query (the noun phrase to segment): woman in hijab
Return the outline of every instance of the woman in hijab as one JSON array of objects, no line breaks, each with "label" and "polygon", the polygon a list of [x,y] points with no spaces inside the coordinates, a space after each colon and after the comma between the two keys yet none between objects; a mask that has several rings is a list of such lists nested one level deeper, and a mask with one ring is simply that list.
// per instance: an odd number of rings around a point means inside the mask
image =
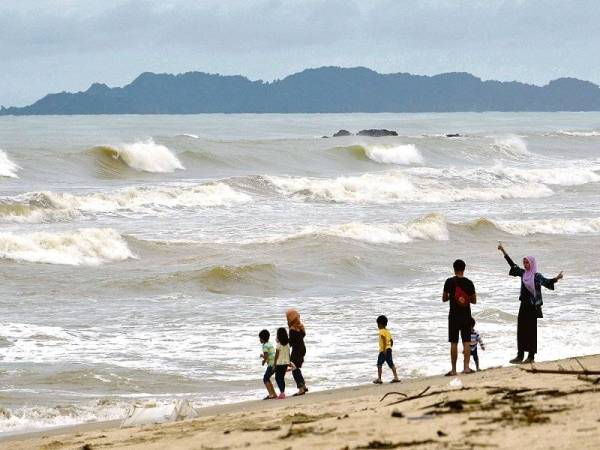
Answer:
[{"label": "woman in hijab", "polygon": [[[542,312],[542,299],[541,286],[553,290],[556,282],[563,278],[562,270],[555,278],[547,279],[541,274],[537,272],[537,265],[535,257],[529,256],[523,258],[523,268],[516,265],[506,252],[501,243],[499,243],[498,248],[503,254],[510,267],[509,275],[521,278],[520,303],[517,332],[518,350],[517,356],[509,362],[513,364],[528,363],[532,363],[537,352],[537,319],[543,317]],[[528,358],[524,361],[524,352],[529,352]]]},{"label": "woman in hijab", "polygon": [[298,311],[294,309],[289,309],[286,314],[289,330],[289,344],[291,348],[291,353],[290,360],[293,365],[292,375],[298,387],[298,391],[294,396],[303,395],[308,391],[301,370],[306,352],[304,341],[305,333],[305,329],[300,319],[300,315]]}]

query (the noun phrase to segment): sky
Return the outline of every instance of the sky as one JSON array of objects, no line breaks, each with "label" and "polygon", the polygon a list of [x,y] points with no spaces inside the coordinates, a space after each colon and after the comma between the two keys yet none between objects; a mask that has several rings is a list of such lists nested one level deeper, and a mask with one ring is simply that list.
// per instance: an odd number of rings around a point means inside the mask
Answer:
[{"label": "sky", "polygon": [[364,66],[382,73],[405,72],[428,75],[458,71],[469,72],[483,79],[514,80],[541,85],[560,77],[569,76],[600,83],[600,2],[594,0],[216,0],[0,0],[0,106],[21,106],[29,104],[51,92],[86,90],[94,81],[116,86],[126,85],[142,72],[175,73],[198,71],[228,75],[241,74],[253,80],[271,81],[308,68],[332,65],[347,67]]}]

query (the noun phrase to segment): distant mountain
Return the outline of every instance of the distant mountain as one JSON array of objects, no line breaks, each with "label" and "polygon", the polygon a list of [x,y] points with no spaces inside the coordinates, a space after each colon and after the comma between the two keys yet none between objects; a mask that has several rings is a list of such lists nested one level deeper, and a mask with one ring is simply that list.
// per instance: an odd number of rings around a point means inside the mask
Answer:
[{"label": "distant mountain", "polygon": [[592,83],[572,78],[557,79],[544,86],[538,86],[515,82],[484,81],[468,73],[448,73],[432,76],[421,76],[404,73],[380,74],[366,68],[321,67],[316,69],[308,69],[273,82],[253,81],[241,76],[224,76],[191,71],[180,75],[143,73],[130,84],[123,87],[110,88],[104,84],[95,83],[86,92],[49,94],[27,107],[0,108],[0,115],[141,114],[246,113],[335,113],[358,112],[448,112],[471,111],[600,111],[600,88]]}]

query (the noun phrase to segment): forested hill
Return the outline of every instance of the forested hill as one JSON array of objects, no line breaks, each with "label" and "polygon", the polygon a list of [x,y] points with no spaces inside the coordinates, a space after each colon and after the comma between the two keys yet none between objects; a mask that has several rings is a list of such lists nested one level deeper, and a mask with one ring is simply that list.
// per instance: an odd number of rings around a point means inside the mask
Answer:
[{"label": "forested hill", "polygon": [[358,112],[448,112],[473,111],[600,111],[600,88],[592,83],[572,78],[560,78],[542,86],[513,82],[484,81],[468,73],[448,73],[432,76],[421,76],[404,73],[380,74],[366,68],[321,67],[316,69],[309,69],[272,82],[252,81],[242,76],[225,76],[200,72],[190,72],[178,75],[143,73],[127,86],[111,88],[104,84],[96,83],[84,92],[50,94],[26,107],[0,108],[0,115],[139,114],[247,113],[335,113]]}]

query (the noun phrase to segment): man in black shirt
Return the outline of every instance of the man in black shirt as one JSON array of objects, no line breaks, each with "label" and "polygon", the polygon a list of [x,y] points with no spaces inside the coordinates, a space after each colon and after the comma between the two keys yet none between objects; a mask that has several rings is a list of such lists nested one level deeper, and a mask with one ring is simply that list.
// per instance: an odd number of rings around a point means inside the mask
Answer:
[{"label": "man in black shirt", "polygon": [[464,361],[464,373],[473,373],[469,367],[470,359],[470,335],[471,329],[470,325],[471,315],[470,304],[476,304],[476,295],[474,285],[468,278],[464,277],[464,273],[466,266],[464,261],[458,259],[453,264],[455,276],[447,279],[444,285],[442,301],[445,302],[450,301],[448,329],[449,342],[451,343],[451,358],[452,370],[445,375],[450,376],[456,375],[457,352],[459,336],[460,335],[463,345]]}]

